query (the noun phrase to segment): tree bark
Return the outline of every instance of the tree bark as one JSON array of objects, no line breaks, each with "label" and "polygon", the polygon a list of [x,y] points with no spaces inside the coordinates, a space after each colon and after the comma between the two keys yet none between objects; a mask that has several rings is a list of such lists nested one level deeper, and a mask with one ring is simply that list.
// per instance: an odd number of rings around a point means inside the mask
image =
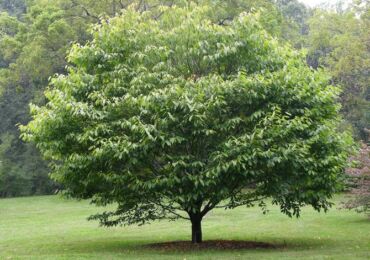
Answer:
[{"label": "tree bark", "polygon": [[192,228],[192,243],[201,243],[202,241],[202,233],[201,224],[202,218],[198,216],[195,216],[191,218]]}]

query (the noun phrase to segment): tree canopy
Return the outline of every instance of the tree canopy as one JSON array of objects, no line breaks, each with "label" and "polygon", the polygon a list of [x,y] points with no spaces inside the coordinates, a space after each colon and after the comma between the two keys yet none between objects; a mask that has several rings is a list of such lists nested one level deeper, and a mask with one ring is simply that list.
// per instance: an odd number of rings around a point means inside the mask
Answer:
[{"label": "tree canopy", "polygon": [[339,105],[335,102],[340,90],[328,84],[329,78],[321,71],[306,67],[304,55],[277,41],[262,28],[258,12],[241,14],[226,24],[214,22],[208,14],[211,10],[207,6],[191,4],[183,7],[160,7],[159,11],[138,11],[132,6],[117,17],[101,21],[93,30],[93,39],[84,45],[74,44],[68,57],[68,74],[54,77],[45,93],[48,103],[44,106],[31,106],[33,120],[22,128],[24,140],[35,142],[45,157],[52,161],[53,179],[62,184],[67,194],[75,198],[90,199],[97,205],[117,204],[117,208],[91,217],[106,225],[143,223],[164,218],[186,218],[192,221],[192,242],[201,242],[201,220],[214,207],[233,208],[243,205],[250,206],[256,203],[265,210],[265,199],[272,198],[273,203],[280,205],[282,212],[290,216],[299,216],[302,205],[312,205],[316,210],[327,209],[331,204],[327,201],[337,189],[346,159],[349,137],[337,131]]},{"label": "tree canopy", "polygon": [[[0,0],[0,143],[4,150],[0,155],[0,182],[5,184],[0,186],[0,197],[39,194],[51,194],[59,187],[47,177],[49,169],[33,144],[27,144],[20,139],[17,124],[26,124],[30,119],[28,106],[30,102],[41,105],[45,102],[43,92],[48,84],[48,79],[56,73],[66,73],[65,67],[67,63],[65,56],[72,43],[83,44],[92,37],[89,33],[91,25],[116,15],[133,3],[138,12],[150,10],[160,16],[160,5],[187,7],[190,1],[180,0],[116,0],[102,1],[80,0],[57,0],[53,1],[39,0]],[[210,10],[207,15],[212,22],[226,25],[242,12],[261,9],[260,22],[262,27],[281,42],[288,42],[295,48],[307,48],[307,63],[314,68],[325,68],[332,77],[331,83],[340,85],[343,90],[340,96],[342,107],[340,112],[347,122],[341,128],[351,128],[356,139],[368,140],[370,107],[369,102],[368,66],[369,48],[367,49],[369,6],[365,0],[356,0],[346,10],[339,6],[335,9],[311,9],[294,0],[255,0],[251,1],[239,0],[226,1],[212,0],[196,0],[198,4],[209,6]]]}]

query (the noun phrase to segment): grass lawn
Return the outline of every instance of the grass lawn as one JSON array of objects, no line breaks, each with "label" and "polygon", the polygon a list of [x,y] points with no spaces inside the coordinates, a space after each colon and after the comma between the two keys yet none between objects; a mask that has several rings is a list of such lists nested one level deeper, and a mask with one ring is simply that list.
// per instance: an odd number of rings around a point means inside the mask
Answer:
[{"label": "grass lawn", "polygon": [[[217,210],[210,213],[203,221],[203,235],[205,240],[216,239],[261,241],[285,246],[274,249],[215,250],[181,251],[154,249],[144,246],[151,243],[190,239],[190,223],[183,221],[172,222],[162,221],[139,227],[135,226],[108,228],[99,227],[97,222],[86,221],[86,217],[99,210],[85,202],[79,202],[63,199],[58,196],[43,196],[0,200],[0,259],[160,259],[314,259],[370,259],[370,221],[366,216],[343,210],[339,210],[335,207],[326,214],[314,212],[311,208],[304,208],[300,219],[291,219],[280,213],[277,207],[270,206],[270,211],[267,215],[263,215],[258,208],[240,208],[233,210]],[[340,202],[338,197],[335,201]]]}]

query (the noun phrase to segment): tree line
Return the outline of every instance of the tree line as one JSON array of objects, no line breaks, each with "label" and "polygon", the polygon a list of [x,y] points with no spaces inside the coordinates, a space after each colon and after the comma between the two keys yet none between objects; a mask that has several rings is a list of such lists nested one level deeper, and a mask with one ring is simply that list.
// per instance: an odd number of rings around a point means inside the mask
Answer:
[{"label": "tree line", "polygon": [[[66,54],[72,43],[85,43],[91,39],[91,32],[95,24],[102,23],[134,3],[138,12],[149,10],[159,17],[163,14],[158,5],[183,6],[188,5],[187,1],[123,1],[59,0],[55,1],[35,0],[0,0],[0,7],[0,163],[0,197],[6,197],[37,194],[51,194],[60,188],[48,178],[48,163],[42,158],[33,144],[26,143],[20,140],[18,125],[28,123],[30,119],[29,112],[29,103],[45,104],[43,93],[47,87],[49,78],[55,74],[65,74],[67,65]],[[260,9],[261,23],[266,30],[281,42],[289,42],[295,49],[305,49],[307,64],[318,70],[325,69],[330,72],[332,84],[342,86],[340,100],[342,105],[341,112],[346,122],[341,128],[350,129],[356,138],[368,141],[368,131],[370,119],[370,94],[369,89],[370,47],[369,34],[370,5],[368,1],[355,1],[347,8],[337,6],[326,8],[310,9],[295,0],[255,0],[251,1],[239,0],[230,1],[208,0],[199,0],[212,7],[209,17],[218,24],[226,24],[241,12],[253,12]]]}]

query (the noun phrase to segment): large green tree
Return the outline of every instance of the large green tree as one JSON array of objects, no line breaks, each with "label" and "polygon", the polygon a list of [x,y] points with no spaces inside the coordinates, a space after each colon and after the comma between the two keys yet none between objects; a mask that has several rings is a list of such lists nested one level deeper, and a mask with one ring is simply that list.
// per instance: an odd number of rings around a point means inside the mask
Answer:
[{"label": "large green tree", "polygon": [[44,156],[53,162],[53,179],[64,185],[66,194],[76,198],[89,199],[97,205],[117,204],[117,209],[90,217],[106,225],[143,223],[162,218],[186,218],[192,222],[192,242],[202,242],[201,221],[208,212],[217,207],[234,208],[243,205],[250,206],[256,203],[264,209],[266,198],[272,198],[272,202],[279,205],[283,214],[299,216],[302,205],[311,205],[317,210],[327,210],[330,205],[327,199],[337,190],[339,178],[346,160],[346,135],[338,133],[336,126],[339,120],[336,101],[338,90],[328,84],[328,78],[320,71],[314,71],[305,65],[303,55],[279,44],[260,25],[259,14],[242,14],[226,25],[209,20],[210,7],[191,5],[184,7],[161,7],[161,13],[148,11],[141,13],[130,7],[120,16],[103,22],[95,27],[92,41],[85,45],[74,45],[68,57],[70,64],[67,75],[54,78],[45,94],[49,102],[44,107],[32,106],[33,121],[22,127],[24,139],[35,142]]}]

